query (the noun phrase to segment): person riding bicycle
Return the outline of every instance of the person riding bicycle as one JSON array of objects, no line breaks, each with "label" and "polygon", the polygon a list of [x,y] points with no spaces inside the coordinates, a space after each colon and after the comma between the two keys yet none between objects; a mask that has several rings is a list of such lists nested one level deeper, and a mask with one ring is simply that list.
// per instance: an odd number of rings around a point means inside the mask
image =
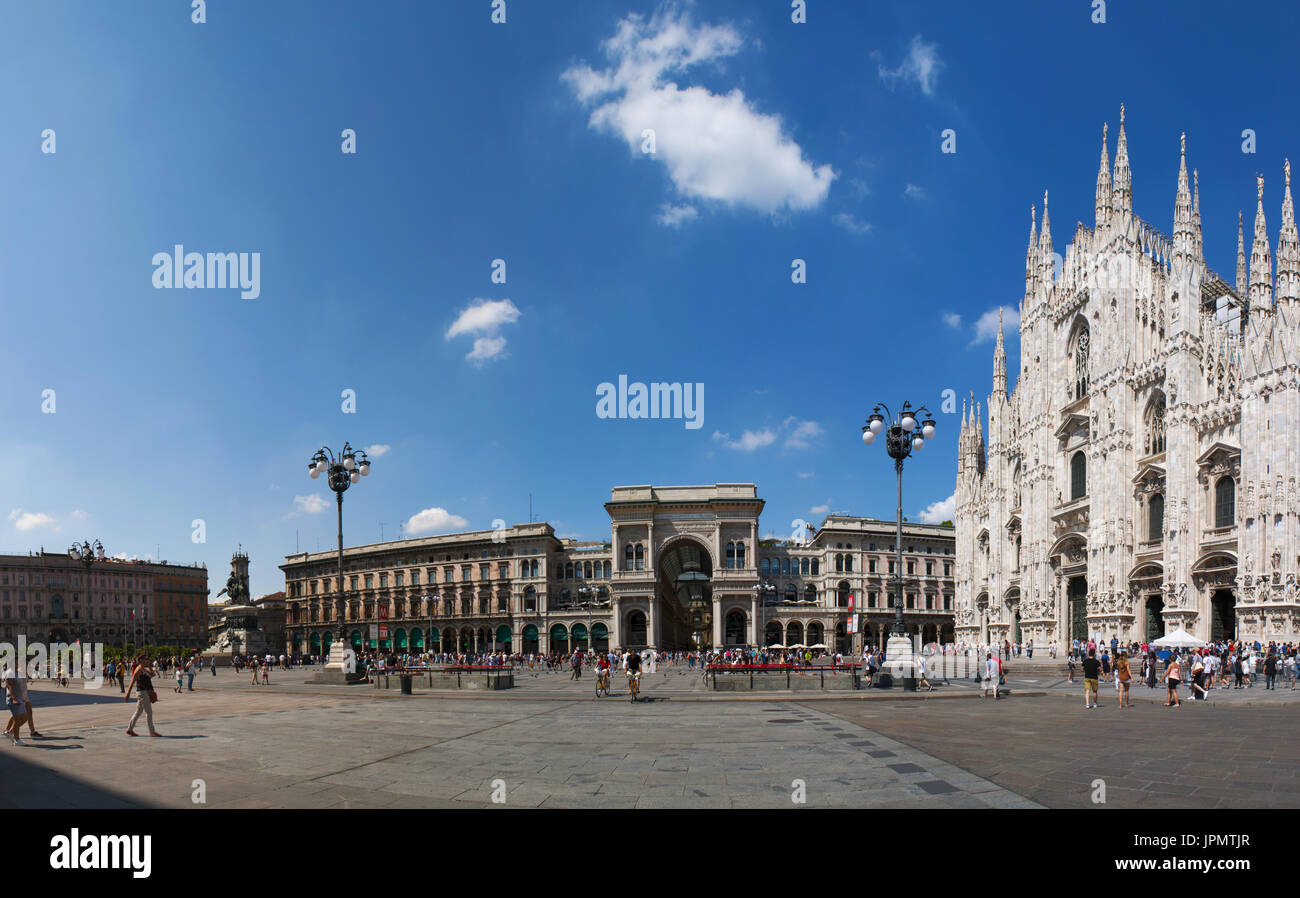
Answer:
[{"label": "person riding bicycle", "polygon": [[603,687],[606,692],[608,692],[609,681],[611,665],[607,655],[601,654],[596,662],[598,687]]},{"label": "person riding bicycle", "polygon": [[622,666],[628,677],[629,681],[640,678],[641,674],[642,661],[640,653],[629,651],[625,653]]}]

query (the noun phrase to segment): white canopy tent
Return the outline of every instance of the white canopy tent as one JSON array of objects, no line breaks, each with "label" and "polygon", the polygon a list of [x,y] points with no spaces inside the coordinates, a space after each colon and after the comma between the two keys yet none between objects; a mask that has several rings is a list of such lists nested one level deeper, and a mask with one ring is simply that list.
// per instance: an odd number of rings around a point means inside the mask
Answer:
[{"label": "white canopy tent", "polygon": [[1178,630],[1155,640],[1152,644],[1161,648],[1199,648],[1208,644],[1187,633],[1182,627]]}]

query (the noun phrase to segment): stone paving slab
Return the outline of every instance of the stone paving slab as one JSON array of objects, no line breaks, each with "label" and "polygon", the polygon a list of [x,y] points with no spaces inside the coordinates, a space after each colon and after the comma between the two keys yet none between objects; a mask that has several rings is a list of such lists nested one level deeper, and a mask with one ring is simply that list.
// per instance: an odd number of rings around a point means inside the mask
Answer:
[{"label": "stone paving slab", "polygon": [[[194,780],[204,780],[208,807],[488,807],[503,789],[507,806],[731,808],[906,806],[910,807],[1037,806],[991,781],[959,770],[934,756],[801,702],[653,703],[530,700],[484,701],[472,706],[458,700],[380,701],[336,695],[305,695],[233,683],[180,696],[164,693],[155,715],[164,739],[128,738],[121,731],[132,707],[105,691],[77,696],[77,690],[36,690],[37,721],[50,737],[23,748],[0,745],[0,773],[7,785],[0,807],[190,807]],[[867,742],[895,753],[887,764],[850,742]],[[770,719],[793,719],[795,724],[770,724]],[[916,765],[899,772],[888,763]],[[841,741],[829,729],[855,737]]]}]

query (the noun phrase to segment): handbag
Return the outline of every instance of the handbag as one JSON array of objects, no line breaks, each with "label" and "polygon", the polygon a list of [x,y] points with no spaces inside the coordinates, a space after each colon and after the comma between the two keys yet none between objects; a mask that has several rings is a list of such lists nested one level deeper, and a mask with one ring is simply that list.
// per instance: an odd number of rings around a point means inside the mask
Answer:
[{"label": "handbag", "polygon": [[156,703],[159,701],[158,695],[155,690],[151,689],[148,692],[151,704]]}]

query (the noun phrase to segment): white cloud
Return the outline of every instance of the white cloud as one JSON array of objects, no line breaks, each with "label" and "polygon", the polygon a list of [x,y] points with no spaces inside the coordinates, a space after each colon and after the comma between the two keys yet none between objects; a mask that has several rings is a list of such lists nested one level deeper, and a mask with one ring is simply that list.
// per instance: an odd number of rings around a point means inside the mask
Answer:
[{"label": "white cloud", "polygon": [[[976,344],[995,339],[997,334],[999,317],[999,308],[995,307],[982,314],[974,326],[975,334],[972,342]],[[1020,317],[1018,309],[1010,306],[1001,307],[1003,326],[1005,333],[1010,334],[1019,330]]]},{"label": "white cloud", "polygon": [[72,519],[79,521],[86,521],[89,517],[89,513],[81,509],[74,509],[71,513]]},{"label": "white cloud", "polygon": [[467,527],[466,519],[450,513],[441,507],[431,507],[423,510],[409,518],[403,525],[403,532],[414,535]]},{"label": "white cloud", "polygon": [[45,513],[24,512],[19,508],[14,508],[7,518],[13,522],[16,529],[23,532],[39,528],[50,527],[57,531],[56,520],[53,516]]},{"label": "white cloud", "polygon": [[502,357],[507,339],[497,334],[501,326],[517,322],[521,313],[509,299],[495,300],[477,298],[463,310],[445,333],[445,339],[449,340],[461,335],[477,335],[471,351],[466,358],[480,365],[489,360]]},{"label": "white cloud", "polygon": [[463,334],[492,333],[504,324],[513,323],[518,320],[520,313],[516,306],[508,299],[500,300],[492,300],[477,298],[468,307],[463,310],[444,335],[447,340]]},{"label": "white cloud", "polygon": [[497,358],[502,355],[507,342],[505,337],[496,336],[494,337],[480,337],[475,339],[472,350],[466,357],[469,360],[481,363]]},{"label": "white cloud", "polygon": [[962,322],[962,316],[957,313],[946,312],[942,314],[943,322],[952,329],[960,329]]},{"label": "white cloud", "polygon": [[865,234],[870,232],[872,228],[870,223],[860,221],[853,214],[841,212],[834,215],[832,218],[833,223],[851,233],[856,234]]},{"label": "white cloud", "polygon": [[373,458],[379,458],[388,453],[392,447],[388,444],[374,444],[364,449],[368,457]]},{"label": "white cloud", "polygon": [[909,183],[905,186],[904,195],[906,197],[921,200],[925,199],[928,195],[927,190],[923,187]]},{"label": "white cloud", "polygon": [[812,478],[816,474],[813,472],[797,472],[797,477],[801,479],[805,479]]},{"label": "white cloud", "polygon": [[945,67],[937,52],[937,44],[927,44],[922,41],[921,34],[916,34],[910,43],[907,55],[901,64],[895,69],[889,69],[881,61],[881,56],[878,52],[872,55],[877,59],[879,75],[883,83],[891,89],[900,81],[915,81],[925,95],[933,95],[938,74]]},{"label": "white cloud", "polygon": [[295,496],[293,502],[295,511],[303,513],[312,514],[320,513],[328,507],[328,503],[318,494]]},{"label": "white cloud", "polygon": [[688,204],[676,205],[664,203],[661,207],[660,214],[656,217],[659,223],[669,227],[679,228],[683,222],[694,220],[698,217],[698,210],[693,206]]},{"label": "white cloud", "polygon": [[940,523],[946,520],[953,520],[955,515],[955,493],[943,500],[932,503],[921,513],[920,518],[923,523],[934,524]]},{"label": "white cloud", "polygon": [[776,435],[770,428],[757,431],[746,430],[738,440],[732,441],[729,434],[715,431],[713,439],[722,441],[727,447],[741,451],[752,451],[772,444],[776,439]]},{"label": "white cloud", "polygon": [[805,159],[801,147],[783,131],[780,117],[759,112],[737,87],[722,95],[698,86],[680,87],[666,76],[682,77],[690,67],[736,55],[745,42],[731,25],[695,25],[687,13],[667,8],[649,19],[634,13],[620,20],[615,35],[603,42],[603,51],[612,66],[598,71],[583,63],[567,69],[562,76],[580,102],[594,106],[588,122],[590,128],[622,138],[634,153],[641,154],[646,129],[655,132],[655,159],[664,164],[677,191],[684,197],[745,206],[767,213],[816,207],[825,199],[835,175],[829,163],[816,167]]},{"label": "white cloud", "polygon": [[[818,423],[811,421],[801,421],[796,424],[784,443],[784,448],[804,449],[809,448],[811,440],[822,435],[823,431]],[[792,419],[787,419],[786,424],[792,423]]]},{"label": "white cloud", "polygon": [[830,513],[831,508],[829,503],[812,507],[809,511],[809,514],[816,515],[825,515]]}]

